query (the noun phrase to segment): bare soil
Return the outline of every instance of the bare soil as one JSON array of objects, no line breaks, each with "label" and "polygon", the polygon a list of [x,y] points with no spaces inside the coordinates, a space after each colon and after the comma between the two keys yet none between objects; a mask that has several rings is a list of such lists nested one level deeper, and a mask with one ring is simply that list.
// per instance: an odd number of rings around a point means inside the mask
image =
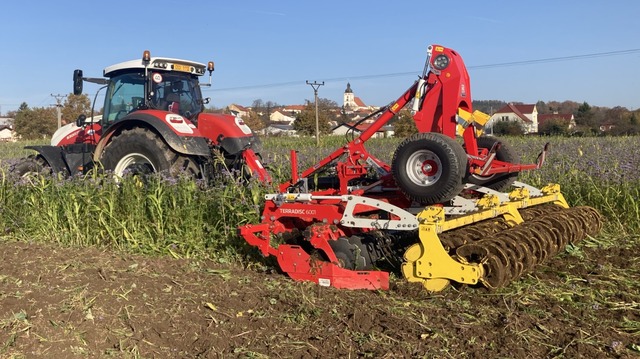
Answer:
[{"label": "bare soil", "polygon": [[582,255],[563,255],[542,266],[534,273],[497,292],[465,287],[448,289],[439,294],[428,294],[418,285],[394,279],[389,292],[339,290],[293,281],[272,267],[255,264],[242,267],[202,261],[144,257],[93,248],[65,248],[48,244],[0,241],[0,358],[100,358],[104,357],[181,358],[503,358],[627,358],[640,356],[640,295],[629,273],[637,275],[638,260],[637,249],[585,249]]}]

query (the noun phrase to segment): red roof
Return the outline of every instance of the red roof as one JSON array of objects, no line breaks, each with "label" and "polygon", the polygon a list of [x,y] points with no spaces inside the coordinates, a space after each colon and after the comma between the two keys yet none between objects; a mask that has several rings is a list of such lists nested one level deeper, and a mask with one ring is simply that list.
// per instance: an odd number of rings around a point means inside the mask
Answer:
[{"label": "red roof", "polygon": [[354,101],[358,107],[366,107],[366,106],[362,100],[358,97],[354,97]]},{"label": "red roof", "polygon": [[536,104],[530,104],[516,105],[510,103],[499,110],[494,114],[509,113],[513,113],[520,118],[525,122],[530,122],[531,124],[532,120],[526,117],[525,114],[532,114]]},{"label": "red roof", "polygon": [[288,111],[302,111],[304,110],[306,106],[304,105],[289,105],[283,107],[283,110]]},{"label": "red roof", "polygon": [[240,111],[244,112],[248,112],[249,111],[248,108],[245,107],[237,104],[232,104],[228,107],[234,106]]}]

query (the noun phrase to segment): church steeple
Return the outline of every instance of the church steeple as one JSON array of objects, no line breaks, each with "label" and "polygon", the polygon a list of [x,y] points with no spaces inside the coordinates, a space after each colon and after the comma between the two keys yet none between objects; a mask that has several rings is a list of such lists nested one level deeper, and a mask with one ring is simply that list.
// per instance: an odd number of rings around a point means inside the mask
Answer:
[{"label": "church steeple", "polygon": [[343,108],[351,110],[352,109],[356,107],[356,105],[354,101],[354,95],[349,82],[348,82],[346,90],[344,91],[343,100]]}]

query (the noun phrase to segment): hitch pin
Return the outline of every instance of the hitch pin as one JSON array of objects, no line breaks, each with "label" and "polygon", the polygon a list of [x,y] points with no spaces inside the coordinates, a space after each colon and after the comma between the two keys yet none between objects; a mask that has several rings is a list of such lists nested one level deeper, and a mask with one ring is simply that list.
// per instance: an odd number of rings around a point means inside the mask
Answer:
[{"label": "hitch pin", "polygon": [[491,168],[492,163],[496,157],[496,153],[499,149],[501,145],[500,142],[495,142],[490,150],[487,159],[479,175],[486,176]]}]

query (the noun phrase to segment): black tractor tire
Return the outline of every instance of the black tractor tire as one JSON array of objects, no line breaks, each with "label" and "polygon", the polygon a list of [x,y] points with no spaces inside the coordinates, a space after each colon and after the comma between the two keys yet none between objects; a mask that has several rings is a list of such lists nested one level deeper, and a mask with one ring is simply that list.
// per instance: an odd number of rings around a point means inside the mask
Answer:
[{"label": "black tractor tire", "polygon": [[43,175],[48,175],[52,174],[52,169],[48,162],[41,156],[37,155],[33,155],[21,159],[10,167],[9,172],[19,177],[25,177]]},{"label": "black tractor tire", "polygon": [[138,127],[130,129],[125,129],[111,140],[102,153],[100,161],[104,170],[112,173],[117,178],[121,178],[128,174],[144,176],[156,173],[164,173],[172,177],[183,175],[195,178],[201,178],[202,174],[199,166],[193,157],[180,154],[171,149],[156,133],[146,128]]},{"label": "black tractor tire", "polygon": [[392,162],[392,173],[398,187],[409,199],[424,205],[429,205],[447,202],[460,193],[464,186],[463,180],[467,172],[467,155],[461,145],[453,139],[440,133],[418,133],[404,140],[395,151]]},{"label": "black tractor tire", "polygon": [[[496,174],[484,176],[469,173],[465,179],[465,183],[469,183],[478,185],[498,191],[503,191],[509,188],[514,183],[520,172],[510,172],[512,173]],[[479,137],[477,140],[478,147],[490,150],[496,142],[500,142],[500,146],[496,153],[496,160],[512,163],[518,163],[519,161],[517,154],[512,148],[501,139],[494,137]]]}]

